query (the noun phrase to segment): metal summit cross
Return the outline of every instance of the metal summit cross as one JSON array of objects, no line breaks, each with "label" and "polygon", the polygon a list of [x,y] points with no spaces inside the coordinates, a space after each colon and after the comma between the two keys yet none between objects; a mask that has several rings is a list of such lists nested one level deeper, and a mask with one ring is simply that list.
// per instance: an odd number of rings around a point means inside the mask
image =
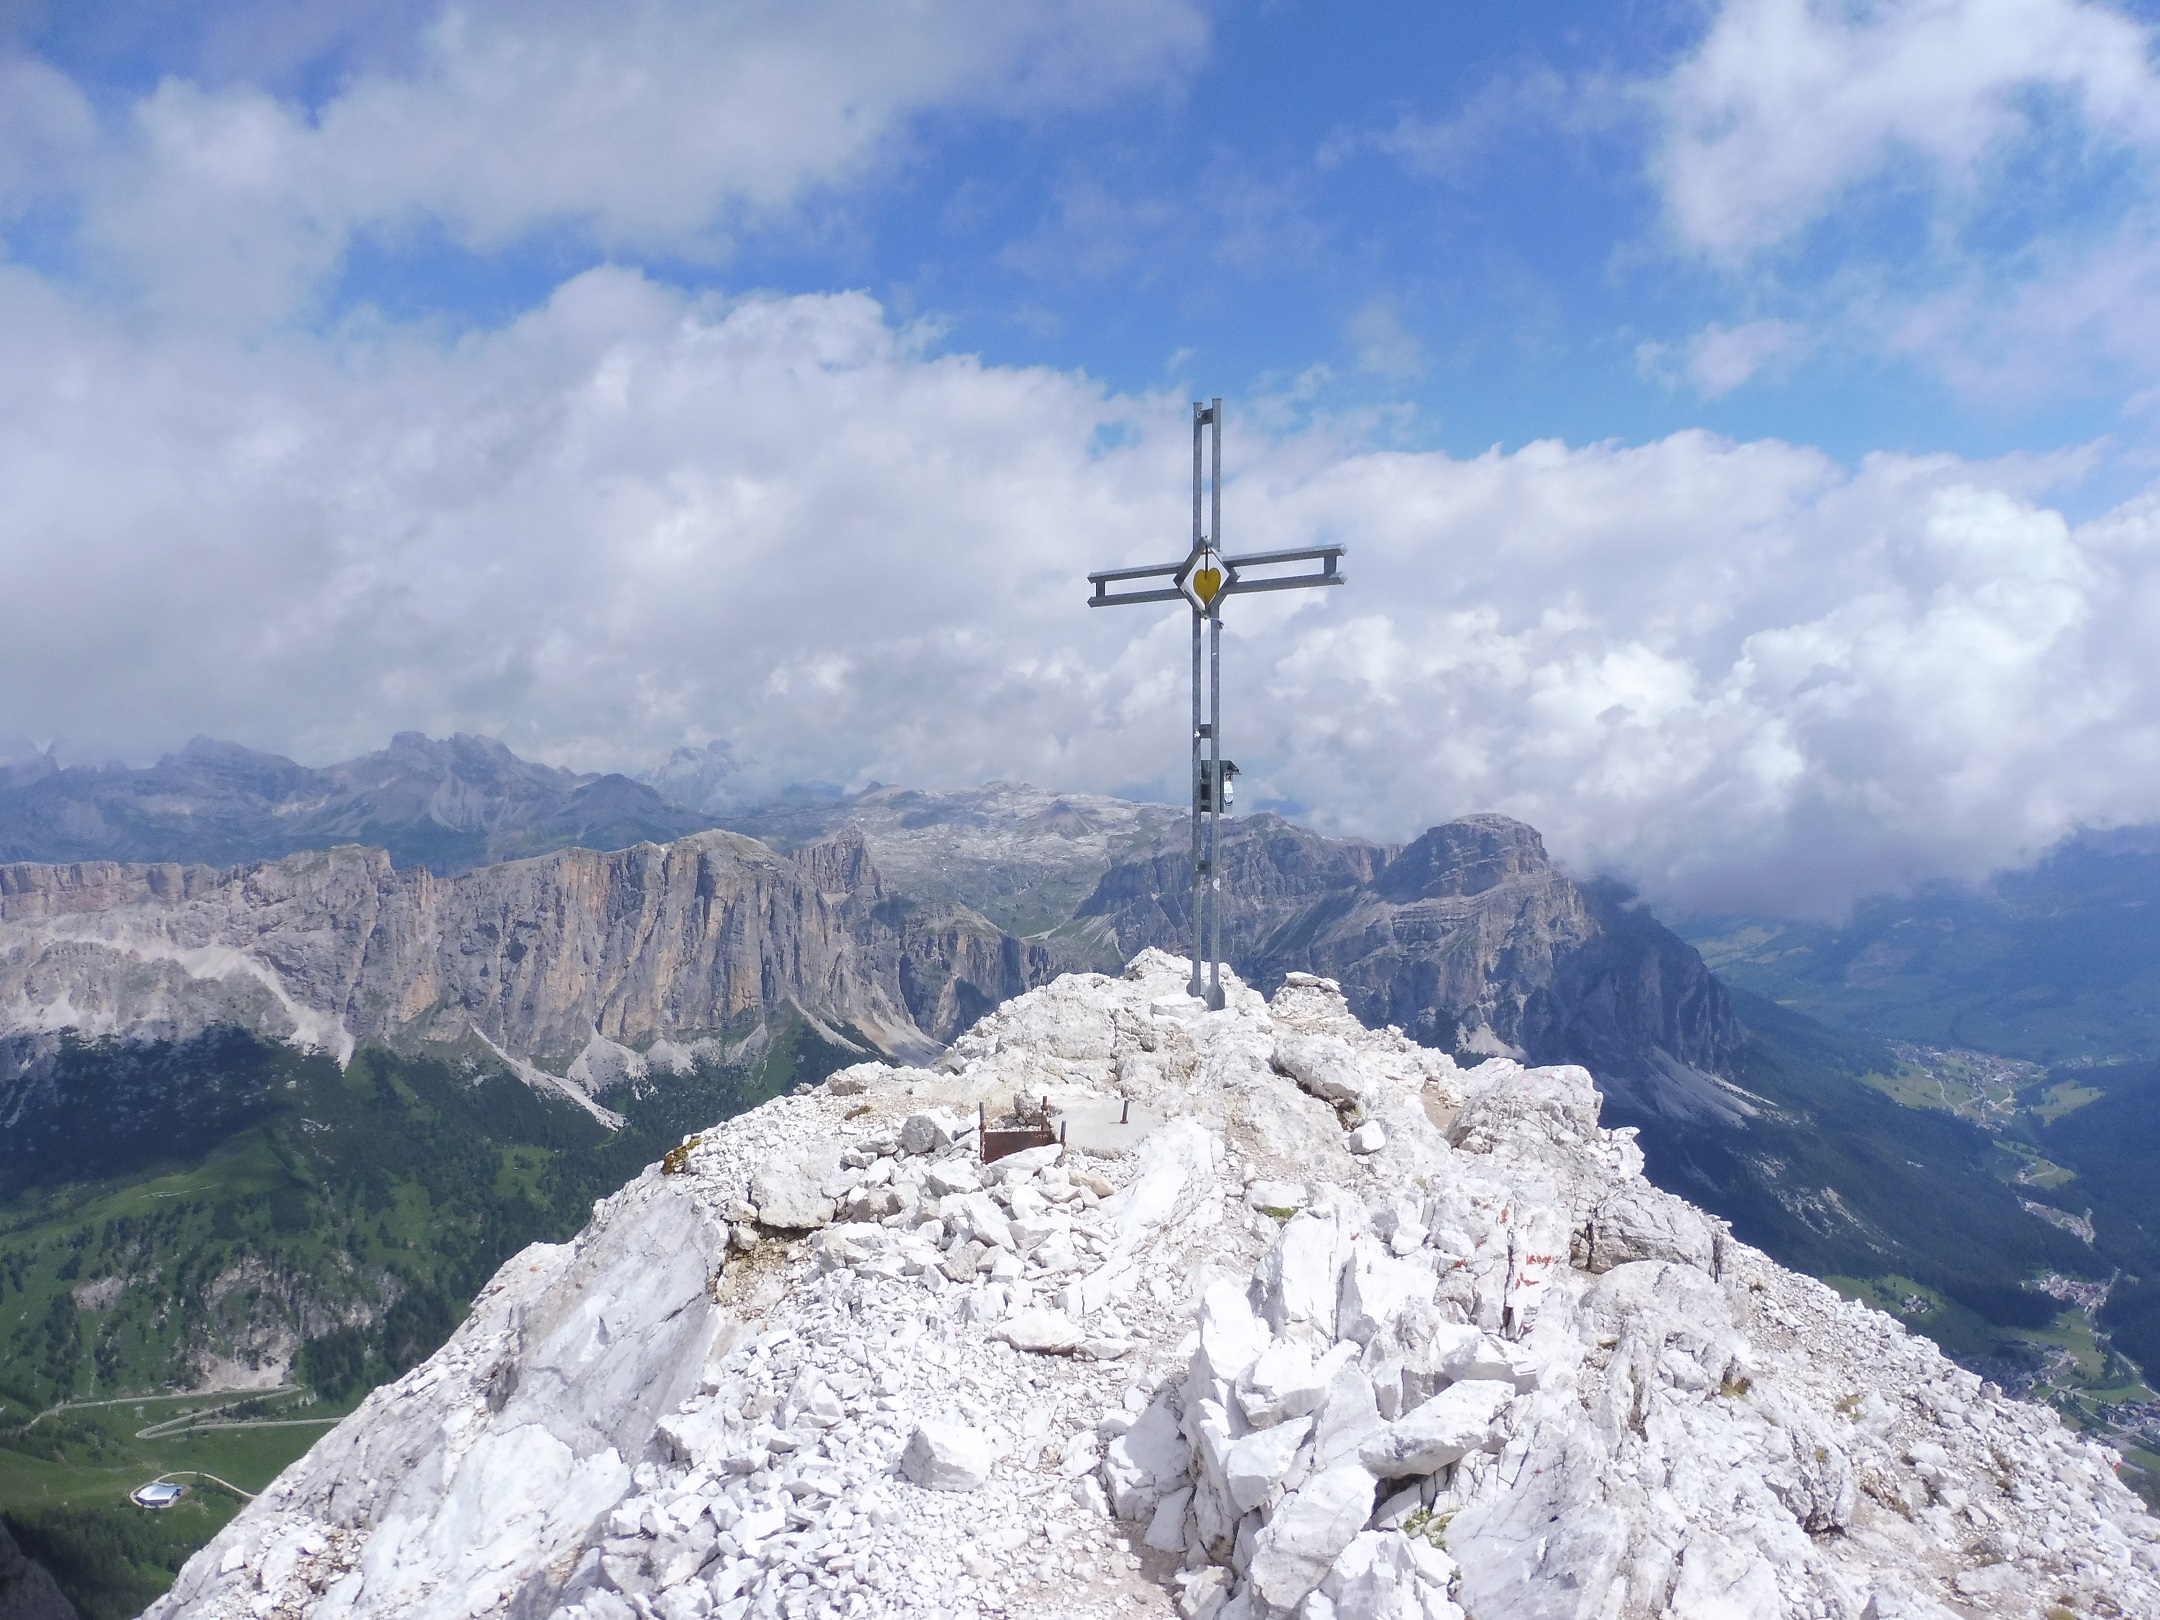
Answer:
[{"label": "metal summit cross", "polygon": [[[1193,975],[1188,991],[1219,1010],[1225,1002],[1221,981],[1219,817],[1228,807],[1237,765],[1222,758],[1220,684],[1221,603],[1232,595],[1343,584],[1338,564],[1346,548],[1336,545],[1233,556],[1221,553],[1221,399],[1193,406],[1193,538],[1190,552],[1179,563],[1090,573],[1092,607],[1183,600],[1192,610],[1192,882]],[[1247,571],[1318,562],[1319,571],[1247,577]],[[1203,675],[1202,625],[1207,626],[1208,654]],[[1150,580],[1168,580],[1168,584],[1131,588]]]}]

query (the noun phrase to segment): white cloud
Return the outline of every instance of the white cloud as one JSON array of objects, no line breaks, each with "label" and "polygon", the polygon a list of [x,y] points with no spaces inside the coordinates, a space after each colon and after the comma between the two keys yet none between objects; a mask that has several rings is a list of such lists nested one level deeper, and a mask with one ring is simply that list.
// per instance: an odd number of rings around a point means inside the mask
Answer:
[{"label": "white cloud", "polygon": [[1791,357],[1803,347],[1805,335],[1795,324],[1780,320],[1760,320],[1733,327],[1714,322],[1693,337],[1678,356],[1670,345],[1644,342],[1637,350],[1638,370],[1644,375],[1672,382],[1684,377],[1701,397],[1718,398],[1744,384],[1773,362]]},{"label": "white cloud", "polygon": [[2049,98],[2073,110],[2087,140],[2102,146],[2148,148],[2160,137],[2160,88],[2150,60],[2152,31],[2114,9],[2085,0],[1888,0],[1855,8],[1806,0],[1726,0],[1700,48],[1678,66],[1655,94],[1665,127],[1657,167],[1673,223],[1685,243],[1714,255],[1739,257],[1773,246],[1825,217],[1855,185],[1906,171],[1923,186],[1967,193],[1984,182],[1988,163],[2044,123]]},{"label": "white cloud", "polygon": [[0,646],[7,708],[31,730],[91,736],[140,750],[197,728],[259,739],[321,757],[369,743],[391,723],[487,729],[553,754],[629,764],[682,737],[738,733],[807,774],[973,772],[1002,703],[1024,729],[1036,669],[1076,655],[1113,664],[1118,635],[1079,608],[1087,558],[1075,536],[1179,535],[1178,448],[1169,442],[1091,456],[1087,446],[1135,409],[1068,377],[919,358],[865,298],[843,295],[705,307],[621,270],[582,275],[510,329],[443,348],[404,332],[242,348],[132,339],[13,272],[0,285],[0,468],[16,489],[0,540],[16,590],[79,609],[21,624]]},{"label": "white cloud", "polygon": [[1834,907],[1856,894],[1936,875],[1976,875],[2039,848],[2079,821],[2134,820],[2160,814],[2160,659],[2148,654],[2160,574],[2140,520],[2117,519],[2107,545],[2030,500],[2033,468],[1879,455],[1850,475],[1809,451],[1683,435],[1637,449],[1540,447],[1460,465],[1415,458],[1349,458],[1295,493],[1294,504],[1362,536],[1361,571],[1384,575],[1386,604],[1313,636],[1272,674],[1275,696],[1305,714],[1289,752],[1340,772],[1335,804],[1497,806],[1531,819],[1576,860],[1630,871],[1658,896],[1688,903]]},{"label": "white cloud", "polygon": [[1415,334],[1405,323],[1394,298],[1379,294],[1362,305],[1346,322],[1345,331],[1356,352],[1359,369],[1392,379],[1410,379],[1422,374],[1424,367],[1423,345]]},{"label": "white cloud", "polygon": [[1527,128],[1557,128],[1578,133],[1610,122],[1609,87],[1595,79],[1571,83],[1548,68],[1491,78],[1468,94],[1447,117],[1431,119],[1403,111],[1391,126],[1373,131],[1336,131],[1322,144],[1317,158],[1323,168],[1335,166],[1364,145],[1400,161],[1416,173],[1459,183],[1490,162],[1510,138]]},{"label": "white cloud", "polygon": [[[447,9],[426,30],[411,66],[368,68],[312,108],[243,84],[216,87],[171,77],[132,107],[83,184],[84,236],[109,274],[136,281],[162,303],[254,314],[286,312],[337,264],[356,230],[438,229],[451,241],[485,252],[543,230],[571,229],[610,251],[723,254],[731,231],[775,220],[817,188],[854,183],[894,159],[918,114],[941,109],[1032,120],[1119,93],[1168,86],[1195,63],[1206,42],[1205,21],[1194,5],[1062,0],[1020,5],[964,0],[900,7],[841,0],[791,5],[650,0],[602,8],[562,1],[536,5],[475,4]],[[37,139],[0,119],[0,187]]]},{"label": "white cloud", "polygon": [[1795,351],[1802,335],[1790,322],[1766,320],[1747,323],[1733,329],[1714,325],[1697,336],[1692,345],[1687,367],[1691,378],[1706,397],[1719,397],[1749,380],[1766,365]]},{"label": "white cloud", "polygon": [[[320,292],[361,230],[433,229],[482,251],[559,227],[629,252],[699,253],[893,161],[930,108],[1019,117],[1170,81],[1205,43],[1194,7],[952,4],[472,9],[445,12],[411,55],[383,54],[312,108],[244,86],[168,80],[103,129],[77,88],[34,60],[0,62],[0,210],[74,198],[95,263],[140,296],[104,302],[0,263],[0,555],[18,611],[0,642],[0,734],[65,735],[142,755],[198,730],[325,760],[373,747],[398,728],[482,730],[561,762],[634,767],[716,737],[780,776],[954,784],[1003,774],[1086,788],[1180,784],[1184,628],[1174,614],[1086,610],[1087,568],[1175,555],[1187,525],[1185,400],[1113,396],[1079,376],[954,358],[859,295],[699,301],[619,267],[582,274],[505,329],[454,337],[355,318],[324,336],[279,320]],[[1540,445],[1463,462],[1272,425],[1265,400],[1232,421],[1229,532],[1242,549],[1341,536],[1354,545],[1348,590],[1238,604],[1228,644],[1231,741],[1260,793],[1306,802],[1326,825],[1395,837],[1460,811],[1500,807],[1539,824],[1570,860],[1629,872],[1664,900],[1826,905],[1890,882],[1987,870],[2087,821],[2160,818],[2160,497],[2075,528],[2039,500],[2073,465],[1881,456],[1849,470],[1807,449],[1683,434],[1641,447]],[[2033,87],[2068,97],[2105,140],[2149,139],[2144,33],[2114,13],[2064,0],[1945,0],[1836,13],[1779,0],[1734,0],[1667,88],[1670,206],[1696,248],[1745,255],[1807,226],[1853,185],[1913,156],[1962,185],[2030,118]],[[2056,261],[2071,300],[1942,297],[1874,317],[1897,344],[2008,372],[2051,343],[2111,341],[2159,260],[2126,236],[2114,256]],[[1773,317],[1708,329],[1645,362],[1721,395],[1817,340]],[[1414,375],[1420,352],[1384,299],[1354,315],[1346,333],[1367,369]],[[1443,166],[1488,137],[1474,119],[1403,155]],[[1543,80],[1472,111],[1490,123],[1553,100]]]},{"label": "white cloud", "polygon": [[60,195],[95,142],[95,120],[86,97],[65,75],[33,57],[7,53],[0,44],[0,220],[15,207]]},{"label": "white cloud", "polygon": [[[66,301],[21,271],[0,270],[0,552],[19,611],[0,643],[0,731],[156,750],[197,729],[322,760],[372,747],[397,728],[482,730],[561,762],[633,767],[714,736],[784,776],[952,784],[1005,775],[1076,787],[1175,786],[1181,757],[1183,626],[1169,610],[1085,608],[1087,569],[1175,555],[1188,523],[1185,400],[1110,396],[1078,376],[927,354],[860,295],[699,303],[620,269],[586,273],[509,329],[443,344],[403,330],[223,347],[152,337]],[[1497,807],[1539,824],[1569,860],[1629,872],[1665,901],[1825,905],[1893,881],[1987,870],[2082,822],[2160,817],[2160,496],[2075,527],[2036,498],[2071,465],[1881,456],[1849,470],[1808,449],[1684,434],[1639,447],[1538,444],[1472,459],[1371,451],[1314,433],[1271,439],[1231,415],[1227,523],[1240,548],[1347,538],[1352,583],[1343,590],[1238,603],[1226,642],[1229,741],[1258,791],[1303,800],[1326,825],[1400,837],[1451,813]]]}]

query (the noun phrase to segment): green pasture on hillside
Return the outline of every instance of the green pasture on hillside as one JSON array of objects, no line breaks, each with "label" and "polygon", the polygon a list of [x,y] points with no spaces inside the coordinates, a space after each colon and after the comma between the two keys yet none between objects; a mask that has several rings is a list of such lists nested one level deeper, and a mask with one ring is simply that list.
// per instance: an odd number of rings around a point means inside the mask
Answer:
[{"label": "green pasture on hillside", "polygon": [[[91,1620],[135,1615],[236,1508],[234,1500],[201,1480],[178,1507],[152,1514],[126,1500],[134,1487],[171,1470],[199,1470],[254,1492],[374,1387],[433,1353],[496,1268],[529,1242],[566,1240],[586,1222],[593,1200],[615,1190],[690,1132],[858,1058],[799,1019],[783,1018],[735,1067],[714,1067],[620,1091],[607,1099],[628,1121],[612,1133],[570,1102],[532,1090],[498,1067],[364,1047],[345,1068],[227,1031],[173,1046],[72,1042],[62,1053],[44,1115],[34,1110],[0,1141],[0,1511]],[[290,1359],[298,1391],[280,1396],[176,1395],[224,1367],[252,1382]],[[141,1430],[186,1412],[277,1425],[140,1436]]]}]

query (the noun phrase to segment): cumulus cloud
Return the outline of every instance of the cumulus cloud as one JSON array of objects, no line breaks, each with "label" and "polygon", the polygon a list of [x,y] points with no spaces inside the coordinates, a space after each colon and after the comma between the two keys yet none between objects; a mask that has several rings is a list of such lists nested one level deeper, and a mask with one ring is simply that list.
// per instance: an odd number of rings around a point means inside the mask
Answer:
[{"label": "cumulus cloud", "polygon": [[[1188,523],[1185,401],[1115,395],[1077,376],[932,353],[859,294],[701,302],[619,269],[586,273],[510,328],[446,345],[398,331],[243,350],[144,340],[12,274],[0,287],[0,472],[14,494],[7,543],[16,618],[0,644],[0,733],[70,734],[144,752],[198,729],[325,760],[376,745],[395,728],[484,730],[554,761],[631,768],[716,737],[781,776],[952,785],[1003,775],[1092,789],[1180,786],[1184,625],[1166,609],[1088,610],[1087,569],[1175,555]],[[1541,825],[1566,859],[1630,874],[1666,902],[1820,907],[1892,882],[1990,869],[2081,823],[2160,815],[2160,501],[2073,526],[2040,498],[2072,466],[1879,455],[1852,469],[1807,449],[1683,434],[1639,447],[1538,444],[1470,459],[1372,450],[1311,431],[1271,439],[1231,418],[1227,528],[1240,548],[1348,539],[1353,583],[1341,591],[1236,603],[1227,642],[1229,740],[1258,796],[1299,803],[1323,825],[1398,838],[1450,813],[1498,807]]]},{"label": "cumulus cloud", "polygon": [[1923,182],[1979,185],[1986,163],[2043,123],[2049,97],[2069,107],[2092,141],[2149,148],[2160,136],[2160,86],[2150,62],[2152,31],[2114,10],[2085,0],[1901,0],[1855,8],[1804,0],[1727,0],[1699,48],[1675,68],[1658,93],[1665,129],[1658,165],[1674,224],[1686,242],[1711,253],[1740,256],[1770,246],[1821,219],[1850,188],[1904,164],[1921,165]]},{"label": "cumulus cloud", "polygon": [[630,271],[583,274],[509,329],[444,346],[403,331],[241,349],[135,338],[14,274],[0,288],[0,468],[17,490],[6,533],[17,599],[69,604],[69,612],[27,616],[0,648],[10,729],[68,733],[139,751],[191,729],[217,731],[322,757],[369,745],[394,724],[490,730],[549,756],[627,765],[682,739],[731,734],[805,774],[970,775],[993,759],[984,742],[1000,728],[1046,731],[1042,691],[1111,690],[1119,636],[1080,609],[1085,568],[1116,536],[1180,534],[1179,448],[1166,439],[1095,453],[1146,402],[1113,401],[1080,379],[923,356],[860,295],[706,303],[664,290]]},{"label": "cumulus cloud", "polygon": [[1770,364],[1793,356],[1804,344],[1805,334],[1793,323],[1780,320],[1759,320],[1731,327],[1715,322],[1694,336],[1677,355],[1670,345],[1645,343],[1637,350],[1638,368],[1644,375],[1671,381],[1684,379],[1704,398],[1718,398],[1749,381]]},{"label": "cumulus cloud", "polygon": [[2151,26],[2097,0],[1895,0],[1855,8],[1804,0],[1724,0],[1699,44],[1643,90],[1652,121],[1651,169],[1675,246],[1726,274],[1754,307],[1786,310],[1816,334],[1811,349],[1918,361],[1968,396],[2014,411],[2085,392],[2123,399],[2160,358],[2155,266],[2160,264],[2160,81]]},{"label": "cumulus cloud", "polygon": [[[489,252],[541,231],[572,230],[606,250],[703,256],[725,253],[731,231],[772,222],[816,188],[854,183],[892,159],[917,115],[934,110],[1035,119],[1126,92],[1174,83],[1205,47],[1206,25],[1195,5],[1061,0],[1020,6],[965,0],[901,7],[836,0],[791,5],[643,0],[604,8],[568,3],[508,5],[484,2],[446,9],[422,32],[411,61],[360,70],[317,105],[276,96],[244,80],[219,86],[173,76],[125,109],[102,134],[81,182],[82,243],[107,273],[164,306],[260,316],[286,314],[335,269],[357,232],[429,229],[464,247]],[[36,117],[0,115],[0,190],[75,115],[49,68],[31,83]]]}]

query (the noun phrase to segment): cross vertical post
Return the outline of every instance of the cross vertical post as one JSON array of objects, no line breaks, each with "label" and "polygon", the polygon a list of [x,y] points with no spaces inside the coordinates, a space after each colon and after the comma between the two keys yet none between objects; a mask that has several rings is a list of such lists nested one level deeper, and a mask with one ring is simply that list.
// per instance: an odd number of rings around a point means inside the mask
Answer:
[{"label": "cross vertical post", "polygon": [[[1220,778],[1220,619],[1214,608],[1220,592],[1196,608],[1193,619],[1192,826],[1192,895],[1190,912],[1194,937],[1193,973],[1188,992],[1220,1007],[1219,959],[1206,948],[1220,936],[1213,928],[1220,883],[1217,867],[1218,813],[1211,805],[1219,795],[1203,795],[1201,783]],[[1220,529],[1220,399],[1203,406],[1195,401],[1193,413],[1193,555],[1211,551]],[[1212,511],[1204,521],[1208,448],[1212,436],[1214,482]],[[1203,719],[1202,633],[1204,620],[1210,645],[1206,679],[1207,719]],[[1204,953],[1215,968],[1212,985],[1202,983],[1202,961]]]},{"label": "cross vertical post", "polygon": [[[1343,584],[1339,563],[1347,547],[1335,544],[1230,557],[1220,549],[1222,400],[1193,405],[1193,520],[1191,549],[1181,562],[1090,573],[1091,607],[1184,600],[1191,608],[1191,898],[1192,972],[1188,992],[1218,1010],[1226,1004],[1221,977],[1222,815],[1229,806],[1237,765],[1223,758],[1221,724],[1221,602],[1230,595]],[[1317,571],[1282,574],[1264,571],[1296,563],[1317,563]]]}]

